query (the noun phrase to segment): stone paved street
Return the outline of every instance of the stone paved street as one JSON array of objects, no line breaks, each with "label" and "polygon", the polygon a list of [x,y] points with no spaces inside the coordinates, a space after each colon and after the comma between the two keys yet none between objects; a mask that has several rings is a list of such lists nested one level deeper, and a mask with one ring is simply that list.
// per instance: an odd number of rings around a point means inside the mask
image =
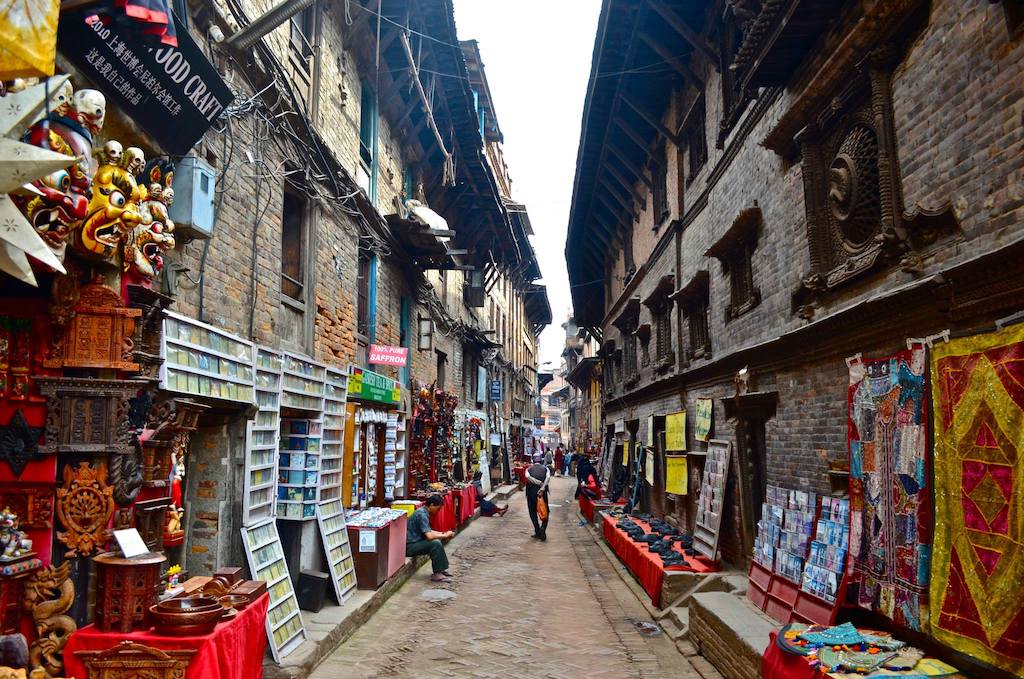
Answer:
[{"label": "stone paved street", "polygon": [[640,633],[635,623],[651,621],[645,610],[616,573],[585,527],[579,527],[572,495],[575,484],[567,479],[554,479],[551,517],[546,544],[529,538],[532,531],[522,492],[512,498],[510,511],[502,518],[479,518],[449,546],[455,581],[441,586],[451,598],[432,602],[426,597],[437,593],[429,578],[429,563],[362,627],[315,671],[312,679],[342,679],[370,677],[530,677],[612,679],[639,677],[701,677],[664,634],[649,638]]}]

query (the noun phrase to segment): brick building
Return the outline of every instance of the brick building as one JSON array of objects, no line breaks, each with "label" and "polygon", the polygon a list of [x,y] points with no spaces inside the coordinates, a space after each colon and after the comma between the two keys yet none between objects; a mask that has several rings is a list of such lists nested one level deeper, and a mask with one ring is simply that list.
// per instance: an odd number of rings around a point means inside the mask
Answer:
[{"label": "brick building", "polygon": [[885,0],[868,3],[604,1],[586,101],[566,251],[577,323],[602,343],[604,441],[610,469],[639,442],[657,447],[656,483],[645,500],[652,509],[691,529],[705,443],[687,433],[691,489],[688,497],[664,495],[664,415],[685,409],[692,423],[697,398],[714,398],[712,437],[733,443],[720,545],[724,560],[741,567],[748,565],[766,484],[827,493],[846,487],[848,356],[888,356],[912,339],[989,327],[1020,310],[1024,166],[1021,15],[1014,2]]}]

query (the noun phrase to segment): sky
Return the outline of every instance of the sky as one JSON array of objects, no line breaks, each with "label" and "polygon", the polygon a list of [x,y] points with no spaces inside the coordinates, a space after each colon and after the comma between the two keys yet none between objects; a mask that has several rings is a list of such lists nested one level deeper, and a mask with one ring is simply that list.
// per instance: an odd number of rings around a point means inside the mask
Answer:
[{"label": "sky", "polygon": [[532,238],[551,305],[554,322],[541,333],[539,365],[551,360],[557,369],[565,342],[562,326],[572,308],[564,252],[583,106],[590,71],[600,0],[454,0],[457,32],[460,40],[477,39],[499,123],[504,136],[503,150],[512,181],[513,199],[526,204],[536,236]]}]

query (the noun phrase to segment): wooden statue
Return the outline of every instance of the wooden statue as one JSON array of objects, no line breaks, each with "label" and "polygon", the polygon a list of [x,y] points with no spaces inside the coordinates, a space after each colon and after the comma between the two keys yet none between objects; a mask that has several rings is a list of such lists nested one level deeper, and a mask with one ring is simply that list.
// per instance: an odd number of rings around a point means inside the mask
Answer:
[{"label": "wooden statue", "polygon": [[90,679],[138,679],[142,677],[149,679],[184,679],[186,670],[195,650],[174,650],[164,651],[129,641],[122,641],[117,645],[104,651],[76,651],[76,655],[82,659]]},{"label": "wooden statue", "polygon": [[58,566],[51,565],[38,571],[26,582],[23,606],[25,611],[31,613],[38,637],[30,647],[29,656],[34,675],[39,669],[44,672],[40,677],[56,677],[62,674],[64,665],[62,655],[63,649],[70,634],[77,630],[77,623],[66,614],[73,604],[75,597],[75,586],[69,578],[71,562],[65,562]]},{"label": "wooden statue", "polygon": [[68,529],[57,533],[58,539],[69,548],[65,557],[88,556],[101,549],[109,538],[108,524],[114,511],[113,487],[107,484],[107,468],[101,463],[95,469],[87,462],[81,462],[76,469],[66,464],[63,474],[64,484],[57,491],[57,512],[59,520]]}]

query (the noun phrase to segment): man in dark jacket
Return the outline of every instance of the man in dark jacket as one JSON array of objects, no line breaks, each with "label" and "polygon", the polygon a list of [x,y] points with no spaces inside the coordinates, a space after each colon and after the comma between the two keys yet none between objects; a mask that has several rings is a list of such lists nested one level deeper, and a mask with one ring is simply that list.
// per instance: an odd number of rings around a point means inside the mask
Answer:
[{"label": "man in dark jacket", "polygon": [[449,580],[451,575],[448,571],[449,564],[442,540],[447,540],[455,536],[453,531],[441,532],[432,530],[430,524],[430,517],[437,513],[443,507],[443,499],[440,495],[434,494],[427,498],[425,506],[416,510],[410,518],[407,527],[407,535],[406,556],[414,556],[427,554],[431,557],[433,574],[431,580],[435,582],[445,582]]},{"label": "man in dark jacket", "polygon": [[548,505],[548,486],[552,472],[549,467],[542,463],[542,456],[538,453],[534,458],[534,462],[526,471],[526,495],[529,514],[535,530],[532,538],[546,541],[546,530],[548,523],[548,515],[540,522],[538,518],[537,506],[539,498],[543,498],[544,502]]}]

